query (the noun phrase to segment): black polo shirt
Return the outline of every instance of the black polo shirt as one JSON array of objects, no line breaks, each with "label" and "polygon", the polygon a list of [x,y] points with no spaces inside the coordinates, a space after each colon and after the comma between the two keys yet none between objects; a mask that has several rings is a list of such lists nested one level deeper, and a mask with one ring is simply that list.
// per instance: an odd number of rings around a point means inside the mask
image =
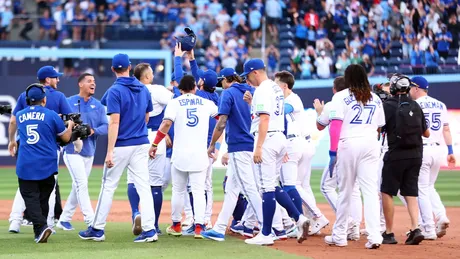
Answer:
[{"label": "black polo shirt", "polygon": [[[386,155],[385,154],[385,159],[394,160],[408,159],[415,158],[422,158],[423,154],[423,146],[422,135],[420,135],[420,139],[418,144],[416,148],[410,149],[400,149],[398,146],[396,134],[396,113],[400,102],[404,102],[417,103],[406,95],[392,97],[383,103],[383,106],[385,114],[386,124],[384,128],[388,142],[388,151]],[[414,111],[414,116],[416,116],[421,120],[423,132],[425,132],[427,128],[425,119],[421,107],[417,104],[418,109]]]}]

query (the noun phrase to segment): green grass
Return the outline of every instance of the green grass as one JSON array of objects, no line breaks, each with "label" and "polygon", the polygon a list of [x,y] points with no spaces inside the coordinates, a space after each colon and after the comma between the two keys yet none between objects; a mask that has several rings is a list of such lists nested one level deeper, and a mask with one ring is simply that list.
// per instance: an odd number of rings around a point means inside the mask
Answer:
[{"label": "green grass", "polygon": [[[55,235],[50,236],[47,244],[35,244],[33,241],[32,227],[22,227],[20,234],[11,234],[7,232],[8,221],[0,221],[0,241],[1,245],[0,254],[0,258],[45,258],[49,259],[54,258],[66,258],[64,259],[76,258],[80,259],[85,258],[131,258],[135,259],[144,258],[211,258],[215,259],[226,258],[252,258],[275,259],[279,258],[288,259],[303,258],[298,256],[292,255],[273,249],[262,247],[249,246],[240,240],[234,237],[226,237],[226,242],[218,242],[207,240],[196,240],[191,236],[175,237],[164,235],[160,236],[158,242],[154,243],[134,243],[131,231],[131,225],[127,223],[107,223],[106,242],[98,242],[81,240],[78,236],[77,231],[60,231],[59,229]],[[75,223],[76,230],[85,228],[82,223]]]},{"label": "green grass", "polygon": [[[460,180],[460,173],[457,171],[441,171],[436,184],[436,188],[440,195],[443,201],[445,206],[460,206],[460,190],[459,186]],[[9,200],[13,199],[17,188],[17,179],[14,168],[0,168],[0,200]],[[101,184],[102,168],[94,168],[89,179],[89,190],[91,199],[96,200],[99,194]],[[216,169],[213,174],[214,200],[219,201],[223,201],[223,196],[222,183],[225,173],[225,169]],[[66,168],[61,168],[59,175],[59,182],[61,189],[61,195],[63,199],[67,198],[70,191],[71,183],[71,178]],[[322,170],[313,170],[311,178],[311,185],[318,203],[327,203],[319,190]],[[122,177],[114,197],[115,200],[127,200],[126,189],[126,172]],[[165,193],[165,199],[169,200],[171,196],[171,188],[168,188]],[[395,203],[399,204],[399,199],[395,199]]]}]

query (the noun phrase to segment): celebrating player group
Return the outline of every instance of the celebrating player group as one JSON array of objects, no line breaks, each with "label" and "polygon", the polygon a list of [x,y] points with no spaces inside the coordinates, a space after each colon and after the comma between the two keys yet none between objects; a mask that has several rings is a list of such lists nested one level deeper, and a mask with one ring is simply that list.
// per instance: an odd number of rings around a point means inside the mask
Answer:
[{"label": "celebrating player group", "polygon": [[[127,54],[116,54],[112,60],[112,70],[117,79],[100,101],[93,97],[96,85],[92,74],[83,74],[78,81],[80,93],[67,99],[56,90],[60,75],[50,67],[39,71],[40,84],[32,84],[19,98],[28,102],[14,110],[9,127],[11,156],[18,156],[17,169],[19,188],[10,218],[10,232],[19,233],[24,214],[34,226],[35,242],[44,243],[54,231],[54,219],[58,219],[56,227],[69,231],[74,229],[71,222],[76,207],[80,206],[87,229],[79,232],[79,237],[86,240],[105,241],[106,220],[111,208],[114,194],[123,173],[127,168],[128,196],[132,212],[132,231],[135,236],[134,242],[155,242],[162,233],[158,223],[163,202],[163,192],[171,182],[171,224],[165,231],[170,236],[192,235],[197,239],[224,241],[227,229],[246,237],[245,243],[252,245],[271,245],[278,241],[294,238],[301,244],[310,236],[317,236],[330,223],[317,206],[310,183],[311,163],[315,150],[306,121],[302,100],[295,92],[295,77],[285,70],[275,73],[273,80],[268,77],[264,61],[256,58],[246,61],[242,75],[231,68],[223,68],[218,76],[213,70],[204,71],[198,68],[193,51],[195,41],[193,32],[187,28],[188,36],[178,39],[174,54],[174,68],[170,87],[153,85],[153,69],[145,62],[133,67]],[[434,187],[444,151],[440,150],[443,140],[447,147],[449,166],[455,166],[446,105],[428,95],[429,84],[424,77],[409,78],[399,74],[392,75],[388,83],[371,88],[364,68],[359,65],[349,65],[345,71],[345,75],[334,80],[332,101],[325,103],[316,99],[313,105],[318,115],[316,125],[319,131],[329,127],[330,141],[330,161],[323,173],[320,189],[336,215],[331,234],[323,238],[327,245],[344,246],[367,235],[366,249],[377,249],[383,244],[397,244],[393,231],[393,197],[398,195],[407,207],[412,221],[404,244],[416,245],[425,240],[434,240],[445,235],[449,224],[445,209]],[[100,193],[96,209],[92,208],[88,192],[88,180],[96,148],[97,136],[109,135]],[[212,165],[216,161],[222,141],[226,142],[228,148],[221,161],[227,168],[224,184],[224,203],[216,222],[212,223],[213,192],[212,185]],[[57,192],[57,166],[61,151],[72,178],[72,190],[61,215],[54,214],[55,198],[51,193]],[[182,69],[183,58],[189,59],[192,75],[186,75]],[[223,87],[220,96],[216,91],[216,87]],[[43,167],[29,165],[45,163]]]}]

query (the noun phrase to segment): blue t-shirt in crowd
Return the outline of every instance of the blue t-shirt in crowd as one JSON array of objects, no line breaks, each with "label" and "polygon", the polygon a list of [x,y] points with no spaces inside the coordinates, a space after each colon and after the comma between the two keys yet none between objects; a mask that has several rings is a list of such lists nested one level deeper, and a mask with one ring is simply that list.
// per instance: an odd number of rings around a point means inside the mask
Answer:
[{"label": "blue t-shirt in crowd", "polygon": [[296,26],[296,30],[295,37],[297,38],[306,40],[307,38],[307,32],[308,30],[306,26],[302,25],[301,26],[300,24]]},{"label": "blue t-shirt in crowd", "polygon": [[452,40],[452,34],[449,32],[445,32],[447,33],[438,33],[436,36],[436,38],[441,38],[441,39],[437,44],[437,50],[440,51],[448,51],[450,47],[450,43],[446,40],[443,38],[445,37],[451,40]]}]

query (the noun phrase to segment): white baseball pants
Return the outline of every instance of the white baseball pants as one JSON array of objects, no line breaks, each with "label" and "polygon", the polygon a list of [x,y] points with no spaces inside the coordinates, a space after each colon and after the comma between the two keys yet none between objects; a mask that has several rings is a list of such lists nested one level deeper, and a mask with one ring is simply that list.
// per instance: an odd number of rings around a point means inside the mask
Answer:
[{"label": "white baseball pants", "polygon": [[213,158],[209,158],[209,166],[207,170],[205,184],[205,190],[207,198],[206,208],[205,213],[205,222],[210,222],[211,220],[212,215],[213,199],[213,185],[212,181],[213,173],[213,166],[214,160]]},{"label": "white baseball pants", "polygon": [[364,209],[366,230],[369,234],[367,239],[372,243],[376,243],[381,244],[383,239],[380,233],[379,214],[380,216],[379,197],[379,189],[378,185],[379,179],[378,164],[379,160],[380,148],[379,142],[376,138],[370,137],[358,137],[356,138],[341,139],[339,143],[336,169],[338,181],[339,194],[337,204],[336,221],[333,227],[332,236],[334,241],[340,243],[347,243],[347,237],[348,221],[351,202],[351,196],[355,187],[356,180],[358,180],[359,185],[364,197]]},{"label": "white baseball pants", "polygon": [[165,164],[163,178],[163,186],[162,191],[164,192],[167,188],[170,183],[171,179],[171,158],[165,157]]},{"label": "white baseball pants", "polygon": [[114,166],[111,168],[104,167],[101,189],[92,226],[93,228],[101,230],[105,228],[107,217],[111,208],[114,194],[124,170],[128,167],[128,173],[133,180],[136,189],[139,195],[140,201],[142,224],[143,231],[147,231],[155,229],[155,218],[153,198],[151,193],[151,189],[149,184],[148,155],[150,144],[143,144],[143,145],[120,147],[115,147],[113,157]]},{"label": "white baseball pants", "polygon": [[198,172],[186,172],[178,170],[173,164],[171,169],[172,191],[171,203],[172,207],[172,211],[171,218],[173,222],[180,222],[182,217],[181,218],[182,211],[184,207],[184,195],[188,199],[187,190],[187,184],[190,180],[190,186],[193,197],[194,212],[194,216],[195,224],[205,224],[205,211],[206,207],[205,196],[205,188],[206,170]]},{"label": "white baseball pants", "polygon": [[86,157],[78,154],[68,154],[64,153],[63,159],[68,169],[72,179],[72,188],[64,207],[63,212],[59,220],[66,223],[71,221],[78,204],[83,214],[85,223],[88,225],[94,220],[94,212],[92,207],[88,189],[88,178],[91,172],[94,158],[93,156]]}]

